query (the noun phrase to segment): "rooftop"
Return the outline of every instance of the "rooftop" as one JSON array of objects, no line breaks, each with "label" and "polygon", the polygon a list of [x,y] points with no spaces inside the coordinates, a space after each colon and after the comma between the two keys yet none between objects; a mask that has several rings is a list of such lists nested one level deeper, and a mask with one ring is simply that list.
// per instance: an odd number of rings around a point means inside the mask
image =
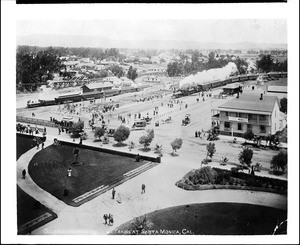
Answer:
[{"label": "rooftop", "polygon": [[105,83],[100,82],[99,84],[99,82],[97,83],[87,84],[83,86],[89,87],[87,88],[91,89],[95,89],[107,87],[114,87],[114,85],[112,83],[108,82],[103,82]]},{"label": "rooftop", "polygon": [[285,86],[268,86],[267,91],[270,92],[276,92],[287,93],[287,87]]},{"label": "rooftop", "polygon": [[269,96],[263,95],[263,99],[261,101],[260,98],[261,94],[241,94],[240,93],[239,98],[235,98],[231,100],[220,106],[219,107],[220,110],[232,109],[248,111],[268,112],[272,112],[276,102],[278,102],[278,98],[275,96]]}]

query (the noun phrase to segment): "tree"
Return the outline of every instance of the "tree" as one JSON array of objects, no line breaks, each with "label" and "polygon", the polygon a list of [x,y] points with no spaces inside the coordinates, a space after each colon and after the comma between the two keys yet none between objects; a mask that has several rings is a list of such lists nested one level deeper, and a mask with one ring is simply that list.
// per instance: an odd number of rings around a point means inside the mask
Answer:
[{"label": "tree", "polygon": [[133,66],[130,66],[128,71],[127,74],[127,78],[128,78],[134,81],[137,77],[138,76],[137,71],[137,69],[132,67]]},{"label": "tree", "polygon": [[128,147],[130,152],[132,149],[134,149],[135,145],[136,144],[132,141],[130,141]]},{"label": "tree", "polygon": [[98,139],[99,139],[104,135],[105,131],[106,130],[102,127],[96,127],[94,130],[94,137]]},{"label": "tree", "polygon": [[273,59],[271,55],[262,55],[259,60],[256,61],[256,67],[264,72],[270,72],[272,70],[273,64]]},{"label": "tree", "polygon": [[249,140],[253,140],[254,136],[254,134],[252,130],[253,129],[249,129],[244,133],[243,137],[246,141]]},{"label": "tree", "polygon": [[80,152],[78,148],[77,147],[73,149],[73,153],[75,157],[75,164],[76,164],[78,159],[79,153]]},{"label": "tree", "polygon": [[124,75],[123,68],[117,65],[112,65],[114,66],[110,66],[109,69],[113,74],[119,78],[123,76]]},{"label": "tree", "polygon": [[285,113],[287,113],[287,98],[282,98],[280,101],[280,108],[281,106],[280,111],[281,111]]},{"label": "tree", "polygon": [[182,73],[183,75],[183,64],[181,63],[175,62],[173,62],[168,64],[167,69],[168,76],[172,77],[181,75]]},{"label": "tree", "polygon": [[271,168],[277,170],[277,172],[280,168],[281,169],[283,173],[284,172],[286,168],[287,164],[287,152],[285,152],[281,151],[278,155],[273,156],[273,157],[271,161]]},{"label": "tree", "polygon": [[160,157],[163,156],[162,151],[162,145],[156,144],[155,149],[155,151]]},{"label": "tree", "polygon": [[178,150],[181,148],[183,142],[181,138],[177,138],[169,144],[171,145],[171,146],[173,150],[173,154]]},{"label": "tree", "polygon": [[240,163],[249,167],[252,161],[253,152],[252,150],[248,148],[244,148],[240,153],[239,155],[239,159]]},{"label": "tree", "polygon": [[145,131],[147,132],[147,135],[141,136],[139,139],[139,143],[144,146],[145,149],[150,146],[150,145],[154,138],[154,130],[152,129],[150,130]]},{"label": "tree", "polygon": [[206,147],[207,152],[206,159],[207,159],[208,155],[211,159],[216,151],[215,147],[215,143],[211,143],[211,141]]},{"label": "tree", "polygon": [[130,130],[129,128],[122,125],[118,128],[117,128],[114,134],[114,140],[118,142],[119,143],[123,142],[124,141],[128,138],[130,134]]},{"label": "tree", "polygon": [[76,138],[80,137],[82,132],[83,132],[84,125],[84,121],[78,121],[76,124],[76,122],[72,124],[71,128],[70,129],[70,133],[72,134],[70,134],[72,138]]}]

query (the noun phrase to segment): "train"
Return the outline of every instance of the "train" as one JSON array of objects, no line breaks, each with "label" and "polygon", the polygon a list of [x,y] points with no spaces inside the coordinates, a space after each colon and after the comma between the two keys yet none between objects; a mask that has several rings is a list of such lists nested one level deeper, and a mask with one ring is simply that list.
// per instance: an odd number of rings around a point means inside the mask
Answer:
[{"label": "train", "polygon": [[[259,75],[262,75],[260,74],[246,74],[244,75],[232,76],[223,80],[216,80],[210,81],[194,86],[184,89],[179,89],[173,93],[172,98],[177,98],[193,94],[194,93],[208,91],[212,89],[224,86],[228,84],[236,83],[237,82],[241,82],[249,80],[256,80]],[[286,78],[287,76],[287,72],[271,72],[263,74],[268,76],[267,77],[271,79],[282,78]]]},{"label": "train", "polygon": [[[103,98],[104,97],[104,93],[99,91],[98,91],[93,92],[79,93],[63,95],[56,97],[52,100],[44,100],[30,101],[32,100],[27,101],[27,108],[31,108],[45,106],[57,105],[61,104],[78,102]],[[119,95],[123,91],[114,89],[109,89],[111,90],[105,90],[105,97],[111,97],[117,95]],[[129,91],[131,92],[138,91],[138,89],[133,90],[135,91]]]}]

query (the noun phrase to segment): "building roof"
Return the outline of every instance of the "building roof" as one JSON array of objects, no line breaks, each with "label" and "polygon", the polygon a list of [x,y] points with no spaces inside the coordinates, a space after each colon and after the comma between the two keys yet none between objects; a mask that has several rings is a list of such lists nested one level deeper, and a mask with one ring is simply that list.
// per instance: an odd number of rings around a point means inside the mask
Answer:
[{"label": "building roof", "polygon": [[278,103],[278,99],[277,96],[269,96],[263,95],[263,100],[260,100],[260,94],[241,94],[240,93],[239,98],[235,98],[218,107],[221,110],[229,110],[246,111],[267,112],[272,112],[276,102]]},{"label": "building roof", "polygon": [[285,86],[268,86],[267,91],[270,92],[285,93],[287,93],[287,87]]},{"label": "building roof", "polygon": [[227,85],[222,88],[224,89],[233,89],[238,88],[242,85],[238,83],[234,84],[227,84]]},{"label": "building roof", "polygon": [[99,82],[101,83],[97,82],[99,83],[95,83],[83,85],[85,86],[92,90],[92,89],[96,89],[108,87],[114,87],[114,85],[112,83],[108,82],[103,82],[105,83]]}]

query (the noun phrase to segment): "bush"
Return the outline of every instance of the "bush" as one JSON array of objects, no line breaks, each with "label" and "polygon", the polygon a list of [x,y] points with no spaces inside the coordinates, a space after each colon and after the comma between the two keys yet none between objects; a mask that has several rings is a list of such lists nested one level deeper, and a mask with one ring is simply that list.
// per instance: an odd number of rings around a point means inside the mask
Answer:
[{"label": "bush", "polygon": [[207,163],[212,162],[212,160],[210,159],[203,159],[201,163],[204,164],[209,164]]},{"label": "bush", "polygon": [[207,157],[208,155],[211,159],[213,156],[216,151],[215,147],[215,143],[210,143],[206,146],[207,152]]},{"label": "bush", "polygon": [[72,138],[76,138],[80,137],[82,132],[83,132],[84,124],[84,122],[82,121],[78,121],[77,123],[73,123],[71,127],[70,128],[70,134]]},{"label": "bush", "polygon": [[244,148],[240,153],[239,155],[239,159],[240,163],[244,165],[244,164],[249,167],[252,161],[250,160],[252,160],[253,152],[252,150],[248,148]]},{"label": "bush", "polygon": [[283,173],[285,171],[287,164],[287,153],[282,151],[277,155],[275,157],[274,155],[271,161],[271,169],[276,170],[274,171],[279,171],[279,169],[281,169]]},{"label": "bush", "polygon": [[243,138],[246,140],[253,140],[254,136],[254,134],[252,130],[253,129],[249,129],[244,133]]},{"label": "bush", "polygon": [[117,128],[114,134],[114,140],[118,142],[119,143],[123,142],[124,141],[128,138],[130,134],[130,130],[129,128],[122,125],[118,128]]},{"label": "bush", "polygon": [[141,136],[139,140],[139,143],[145,147],[143,148],[145,148],[149,147],[154,138],[154,130],[152,129],[150,130],[145,131],[147,132],[147,135]]},{"label": "bush", "polygon": [[95,127],[94,132],[94,136],[96,139],[100,139],[105,133],[105,129],[102,127]]},{"label": "bush", "polygon": [[177,138],[169,144],[171,145],[171,146],[173,150],[173,154],[174,153],[181,148],[183,142],[181,138]]}]

